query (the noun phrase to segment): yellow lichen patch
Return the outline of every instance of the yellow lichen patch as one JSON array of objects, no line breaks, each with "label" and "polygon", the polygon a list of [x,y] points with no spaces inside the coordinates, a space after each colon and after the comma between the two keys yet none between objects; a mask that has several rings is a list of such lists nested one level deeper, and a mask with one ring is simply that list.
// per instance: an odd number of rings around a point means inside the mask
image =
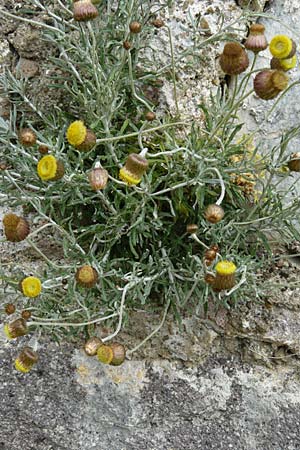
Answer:
[{"label": "yellow lichen patch", "polygon": [[218,262],[215,267],[216,272],[220,275],[225,275],[223,276],[230,275],[231,275],[235,273],[237,268],[235,264],[232,262],[225,260]]},{"label": "yellow lichen patch", "polygon": [[285,35],[277,35],[272,38],[272,39],[269,46],[270,51],[273,56],[280,59],[288,57],[292,50],[293,46],[292,40],[287,36]]},{"label": "yellow lichen patch", "polygon": [[119,174],[119,178],[123,181],[129,185],[136,185],[140,183],[141,179],[140,178],[136,178],[124,167],[120,169]]},{"label": "yellow lichen patch", "polygon": [[29,297],[33,298],[37,296],[41,293],[42,288],[41,281],[37,278],[32,276],[24,278],[21,282],[21,289],[23,294],[27,297]]},{"label": "yellow lichen patch", "polygon": [[37,172],[40,178],[44,181],[50,180],[55,178],[57,171],[57,162],[56,158],[52,155],[45,155],[38,163],[37,168]]},{"label": "yellow lichen patch", "polygon": [[78,146],[84,142],[87,133],[87,129],[83,122],[79,120],[72,122],[68,128],[66,135],[68,142],[73,146]]}]

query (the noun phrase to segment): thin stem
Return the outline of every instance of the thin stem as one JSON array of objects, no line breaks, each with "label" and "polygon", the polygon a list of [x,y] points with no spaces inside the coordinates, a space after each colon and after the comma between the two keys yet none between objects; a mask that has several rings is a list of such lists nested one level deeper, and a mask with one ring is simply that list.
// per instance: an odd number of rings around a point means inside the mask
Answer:
[{"label": "thin stem", "polygon": [[172,75],[173,87],[174,98],[176,109],[176,113],[178,117],[180,114],[179,110],[177,93],[176,78],[175,62],[174,53],[174,49],[171,31],[169,26],[165,27],[167,28],[170,46],[171,58]]}]

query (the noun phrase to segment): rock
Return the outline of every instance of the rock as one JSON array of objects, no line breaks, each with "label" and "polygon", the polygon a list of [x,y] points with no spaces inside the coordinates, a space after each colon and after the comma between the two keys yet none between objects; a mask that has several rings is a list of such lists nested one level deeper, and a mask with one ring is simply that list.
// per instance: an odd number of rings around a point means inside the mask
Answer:
[{"label": "rock", "polygon": [[21,57],[18,62],[16,68],[16,73],[17,77],[21,77],[29,79],[35,77],[39,72],[39,67],[38,63],[32,60],[24,58]]}]

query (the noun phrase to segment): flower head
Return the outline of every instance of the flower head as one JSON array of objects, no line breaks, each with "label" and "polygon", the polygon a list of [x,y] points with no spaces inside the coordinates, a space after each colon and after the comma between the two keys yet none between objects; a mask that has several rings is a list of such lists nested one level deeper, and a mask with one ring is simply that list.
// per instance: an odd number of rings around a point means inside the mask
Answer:
[{"label": "flower head", "polygon": [[222,260],[217,263],[215,267],[216,273],[215,279],[214,280],[212,286],[215,291],[220,291],[228,289],[231,289],[236,283],[235,279],[235,275],[237,267],[236,266],[233,262],[226,260]]},{"label": "flower head", "polygon": [[32,298],[36,297],[40,294],[42,290],[42,286],[41,282],[39,278],[32,276],[30,276],[23,279],[20,284],[21,290],[23,294],[27,297],[31,297]]},{"label": "flower head", "polygon": [[40,178],[44,181],[54,181],[59,179],[63,177],[64,173],[64,167],[62,162],[57,160],[53,155],[47,155],[43,157],[42,157],[38,163],[37,168],[37,172]]},{"label": "flower head", "polygon": [[98,280],[98,275],[96,271],[93,267],[88,265],[85,265],[77,269],[75,276],[77,283],[82,286],[88,288],[94,287]]},{"label": "flower head", "polygon": [[108,345],[103,344],[99,346],[97,350],[97,356],[99,361],[105,364],[110,364],[112,361],[114,357],[113,349]]},{"label": "flower head", "polygon": [[288,71],[296,67],[297,62],[297,58],[296,55],[295,55],[290,58],[281,59],[273,57],[271,60],[271,64],[270,64],[272,69],[276,69],[286,71]]},{"label": "flower head", "polygon": [[87,132],[87,128],[81,120],[78,120],[71,123],[67,130],[66,136],[68,141],[71,145],[75,147],[78,146],[83,143],[86,137]]},{"label": "flower head", "polygon": [[36,352],[30,347],[24,347],[18,356],[15,361],[15,366],[16,370],[23,373],[27,373],[31,370],[33,366],[38,360],[38,356]]},{"label": "flower head", "polygon": [[27,334],[28,330],[26,322],[23,318],[21,318],[14,320],[14,321],[4,325],[3,331],[8,339],[13,339]]},{"label": "flower head", "polygon": [[296,49],[296,47],[292,40],[288,36],[284,35],[277,35],[272,38],[272,39],[269,46],[270,51],[273,56],[280,59],[284,58],[288,58],[292,57],[295,53]]},{"label": "flower head", "polygon": [[274,98],[281,92],[286,89],[289,80],[287,75],[281,70],[273,70],[265,70],[261,71],[255,76],[254,81],[254,90],[258,97],[265,100],[269,100]]},{"label": "flower head", "polygon": [[220,275],[231,275],[235,273],[237,268],[235,264],[233,262],[226,260],[222,260],[217,263],[215,267],[216,273]]},{"label": "flower head", "polygon": [[148,167],[148,161],[142,156],[138,154],[132,153],[128,156],[126,161],[125,166],[121,168],[119,172],[119,176],[123,181],[129,185],[136,185],[140,183],[142,176],[146,171]]},{"label": "flower head", "polygon": [[79,21],[88,21],[88,20],[96,18],[99,14],[98,10],[90,0],[79,0],[75,2],[74,1],[73,10],[73,14],[74,20]]},{"label": "flower head", "polygon": [[264,50],[268,47],[268,44],[266,38],[264,34],[265,29],[264,25],[260,24],[252,24],[250,27],[249,35],[245,43],[245,48],[254,52],[255,53],[257,53]]},{"label": "flower head", "polygon": [[29,235],[30,230],[28,222],[25,218],[17,216],[18,215],[11,213],[7,213],[3,218],[4,233],[8,241],[15,242],[19,242],[25,239]]},{"label": "flower head", "polygon": [[235,42],[230,42],[224,45],[223,52],[220,57],[220,65],[223,72],[229,75],[236,75],[241,73],[245,71],[249,64],[249,59],[247,54],[243,47],[239,44]]}]

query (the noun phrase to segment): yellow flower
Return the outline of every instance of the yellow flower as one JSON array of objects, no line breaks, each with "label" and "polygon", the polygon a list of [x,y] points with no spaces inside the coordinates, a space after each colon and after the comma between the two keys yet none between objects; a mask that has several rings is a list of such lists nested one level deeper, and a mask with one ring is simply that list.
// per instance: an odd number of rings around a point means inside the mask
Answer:
[{"label": "yellow flower", "polygon": [[75,147],[78,146],[84,142],[87,133],[87,129],[82,121],[78,120],[73,122],[72,122],[68,128],[66,135],[68,141],[71,145]]},{"label": "yellow flower", "polygon": [[283,70],[284,69],[286,71],[290,70],[296,67],[297,62],[297,58],[295,54],[293,57],[285,59],[280,59],[280,64]]},{"label": "yellow flower", "polygon": [[31,276],[24,278],[21,282],[21,289],[23,293],[26,297],[30,297],[32,298],[37,296],[41,293],[42,287],[41,282],[38,278]]},{"label": "yellow flower", "polygon": [[269,46],[271,54],[275,57],[280,59],[289,57],[290,54],[293,48],[293,44],[292,41],[288,36],[284,35],[277,35],[272,38],[272,39]]},{"label": "yellow flower", "polygon": [[52,155],[45,155],[38,163],[37,168],[37,172],[40,178],[45,181],[55,178],[57,170],[57,162],[56,158]]},{"label": "yellow flower", "polygon": [[20,372],[24,373],[28,373],[31,369],[31,367],[27,367],[24,365],[23,365],[21,361],[17,358],[15,361],[15,369]]},{"label": "yellow flower", "polygon": [[215,267],[217,274],[226,276],[227,275],[231,275],[235,273],[237,268],[235,264],[232,262],[225,260],[218,262]]},{"label": "yellow flower", "polygon": [[126,168],[127,167],[124,167],[120,169],[119,174],[119,178],[129,185],[136,185],[140,183],[141,179],[142,178],[137,178],[132,175]]}]

